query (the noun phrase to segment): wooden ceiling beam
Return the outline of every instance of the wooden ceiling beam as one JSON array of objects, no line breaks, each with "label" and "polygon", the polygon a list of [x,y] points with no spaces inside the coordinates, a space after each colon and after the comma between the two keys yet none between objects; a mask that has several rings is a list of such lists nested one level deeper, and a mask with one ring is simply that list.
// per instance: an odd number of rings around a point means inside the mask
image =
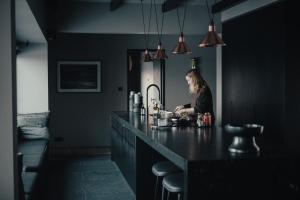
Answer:
[{"label": "wooden ceiling beam", "polygon": [[113,11],[119,8],[125,1],[126,0],[111,0],[110,5],[110,11]]},{"label": "wooden ceiling beam", "polygon": [[166,0],[162,5],[162,12],[167,12],[176,8],[180,6],[185,0]]},{"label": "wooden ceiling beam", "polygon": [[217,13],[229,8],[234,6],[246,0],[223,0],[217,3],[212,6],[212,13]]}]

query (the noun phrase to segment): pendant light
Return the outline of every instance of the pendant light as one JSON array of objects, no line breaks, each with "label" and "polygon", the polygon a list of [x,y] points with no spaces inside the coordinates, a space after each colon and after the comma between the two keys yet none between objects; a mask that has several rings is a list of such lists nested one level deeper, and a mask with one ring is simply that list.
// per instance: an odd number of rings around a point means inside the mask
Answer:
[{"label": "pendant light", "polygon": [[179,14],[178,7],[177,8],[177,15],[178,21],[180,32],[180,34],[177,45],[173,48],[172,53],[175,54],[187,54],[192,53],[190,48],[186,45],[184,35],[183,33],[184,25],[186,14],[187,5],[186,0],[185,0],[184,13],[183,19],[182,26],[181,26]]},{"label": "pendant light", "polygon": [[151,0],[150,5],[150,11],[148,25],[148,29],[146,33],[146,31],[145,18],[143,4],[143,0],[141,0],[141,9],[143,25],[145,41],[145,45],[144,58],[144,62],[149,62],[153,61],[153,58],[152,58],[148,49],[149,36],[150,26],[151,19],[152,13],[152,0]]},{"label": "pendant light", "polygon": [[210,23],[208,29],[208,31],[203,40],[200,42],[199,47],[209,47],[224,46],[226,45],[223,41],[218,35],[216,32],[216,28],[214,22],[214,15],[211,15],[207,0],[206,0],[206,4],[209,18],[210,19]]},{"label": "pendant light", "polygon": [[159,32],[158,18],[156,4],[155,0],[154,1],[156,20],[157,33],[159,42],[157,49],[154,55],[154,59],[161,60],[168,58],[165,52],[165,49],[163,48],[161,40],[163,27],[164,23],[164,11],[162,14],[162,18],[161,29]]}]

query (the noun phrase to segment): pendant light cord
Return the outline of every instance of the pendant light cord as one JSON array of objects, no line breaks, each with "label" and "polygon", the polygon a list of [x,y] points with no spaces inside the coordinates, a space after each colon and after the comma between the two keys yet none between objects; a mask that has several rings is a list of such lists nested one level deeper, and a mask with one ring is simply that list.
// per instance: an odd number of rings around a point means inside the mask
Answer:
[{"label": "pendant light cord", "polygon": [[146,49],[148,49],[149,37],[150,27],[152,15],[152,0],[150,2],[150,11],[148,25],[148,29],[146,33],[145,17],[143,4],[143,0],[141,0],[141,5],[142,17],[144,33],[145,41]]},{"label": "pendant light cord", "polygon": [[143,0],[141,0],[141,8],[142,18],[143,26],[144,34],[144,38],[146,47],[147,49],[147,38],[146,34],[145,21],[144,13],[143,4]]},{"label": "pendant light cord", "polygon": [[[214,19],[215,13],[212,13],[212,8],[211,11],[212,15],[213,21]],[[214,6],[216,4],[217,0],[215,0],[214,2]]]},{"label": "pendant light cord", "polygon": [[161,43],[162,34],[164,22],[164,16],[165,16],[163,12],[162,14],[162,21],[160,33],[160,41]]},{"label": "pendant light cord", "polygon": [[[211,22],[214,18],[214,15],[212,15],[209,7],[208,2],[209,1],[205,0],[206,1],[206,5],[209,19]],[[216,1],[215,0],[215,2],[216,2]]]},{"label": "pendant light cord", "polygon": [[149,40],[150,26],[151,28],[150,24],[151,25],[152,14],[153,0],[151,0],[150,3],[150,11],[148,24],[147,39],[147,45],[146,43],[147,47],[148,49]]},{"label": "pendant light cord", "polygon": [[158,17],[156,5],[156,1],[154,0],[154,4],[156,19],[156,24],[158,37],[159,43],[161,43],[162,33],[164,22],[164,11],[162,14],[162,19],[161,28],[159,31]]},{"label": "pendant light cord", "polygon": [[184,8],[184,14],[183,19],[182,26],[181,26],[179,14],[179,11],[178,6],[176,10],[177,12],[178,23],[179,25],[180,33],[182,33],[184,28],[186,15],[187,6],[187,2],[186,1],[188,0],[185,0],[184,3],[185,3]]}]

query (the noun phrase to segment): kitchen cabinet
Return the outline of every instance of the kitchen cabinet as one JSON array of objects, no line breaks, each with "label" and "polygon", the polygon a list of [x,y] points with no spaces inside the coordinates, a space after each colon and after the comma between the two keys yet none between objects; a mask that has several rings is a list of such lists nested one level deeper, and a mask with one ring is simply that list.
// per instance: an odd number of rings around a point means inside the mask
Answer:
[{"label": "kitchen cabinet", "polygon": [[[217,126],[210,128],[186,127],[174,127],[167,129],[154,129],[151,125],[152,117],[147,118],[131,112],[114,112],[111,114],[112,130],[112,156],[128,183],[135,193],[137,200],[153,200],[154,188],[156,179],[151,170],[153,164],[162,160],[168,160],[176,165],[181,169],[184,176],[184,200],[212,199],[211,200],[223,198],[240,199],[271,199],[279,196],[290,199],[300,199],[295,197],[300,193],[289,186],[289,178],[293,178],[298,170],[290,170],[291,168],[286,166],[287,163],[295,159],[299,160],[299,156],[289,151],[282,145],[269,140],[262,135],[257,141],[257,144],[261,149],[260,153],[240,154],[232,154],[227,150],[232,141],[232,137],[221,127]],[[281,164],[285,166],[280,169]]]},{"label": "kitchen cabinet", "polygon": [[300,31],[294,27],[299,27],[298,12],[294,11],[297,1],[287,0],[275,3],[240,16],[226,21],[222,23],[222,36],[225,42],[228,41],[228,45],[222,49],[222,55],[222,119],[223,125],[230,123],[234,124],[253,123],[258,123],[264,125],[264,135],[268,136],[270,140],[276,140],[279,142],[283,142],[295,151],[300,152],[300,127],[298,124],[300,120],[300,92],[300,84],[299,79],[300,69],[299,48],[300,42],[299,37]]},{"label": "kitchen cabinet", "polygon": [[135,192],[135,168],[136,170],[135,163],[135,137],[134,133],[133,133],[120,122],[116,119],[112,117],[111,124],[112,122],[111,137],[111,148],[112,158],[115,162],[118,167],[133,191]]}]

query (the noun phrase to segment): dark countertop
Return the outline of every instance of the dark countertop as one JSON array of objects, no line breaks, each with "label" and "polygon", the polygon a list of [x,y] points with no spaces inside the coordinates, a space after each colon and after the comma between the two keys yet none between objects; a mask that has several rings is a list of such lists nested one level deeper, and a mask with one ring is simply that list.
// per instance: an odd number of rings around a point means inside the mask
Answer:
[{"label": "dark countertop", "polygon": [[151,128],[152,121],[152,117],[147,118],[146,116],[142,116],[136,113],[122,112],[113,112],[111,116],[113,120],[117,120],[125,127],[134,133],[141,140],[146,143],[161,154],[182,168],[186,167],[186,162],[192,163],[193,162],[201,162],[236,159],[258,159],[284,157],[289,154],[283,153],[280,149],[281,145],[277,144],[271,143],[262,135],[257,138],[257,143],[261,150],[259,154],[232,154],[228,151],[228,147],[231,143],[233,137],[227,134],[222,127],[215,126],[211,128],[185,127],[174,127],[155,129]]}]

